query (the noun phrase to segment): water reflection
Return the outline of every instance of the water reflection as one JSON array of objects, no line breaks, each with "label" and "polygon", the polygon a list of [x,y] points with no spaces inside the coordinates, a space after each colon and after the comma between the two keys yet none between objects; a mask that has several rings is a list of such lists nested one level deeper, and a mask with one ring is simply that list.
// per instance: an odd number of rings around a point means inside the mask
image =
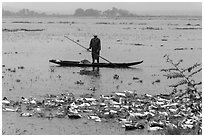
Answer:
[{"label": "water reflection", "polygon": [[99,74],[100,70],[99,67],[92,67],[92,70],[88,70],[88,68],[86,68],[82,70],[80,70],[80,75],[85,75],[89,76],[100,77],[100,72]]},{"label": "water reflection", "polygon": [[99,73],[99,67],[92,67],[92,71],[95,71]]},{"label": "water reflection", "polygon": [[97,89],[100,89],[101,85],[102,82],[100,78],[101,78],[100,69],[99,67],[92,67],[92,70],[88,70],[88,68],[86,68],[82,70],[80,70],[80,75],[84,75],[86,76],[85,79],[87,82],[87,84],[90,88],[91,91],[92,89],[94,93]]}]

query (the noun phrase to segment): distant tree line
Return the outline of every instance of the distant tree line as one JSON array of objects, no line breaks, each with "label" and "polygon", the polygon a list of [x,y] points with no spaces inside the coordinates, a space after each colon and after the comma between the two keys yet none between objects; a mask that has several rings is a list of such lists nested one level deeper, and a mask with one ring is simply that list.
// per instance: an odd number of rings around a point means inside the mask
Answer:
[{"label": "distant tree line", "polygon": [[114,7],[110,10],[110,9],[103,11],[103,12],[98,10],[92,9],[87,9],[85,10],[81,8],[76,9],[74,15],[75,16],[98,16],[113,17],[133,17],[137,15],[133,14],[126,10],[118,9]]},{"label": "distant tree line", "polygon": [[112,9],[104,10],[106,11],[101,11],[94,9],[87,9],[85,10],[81,8],[76,9],[74,14],[72,15],[52,14],[47,14],[44,12],[40,13],[32,10],[26,9],[19,10],[18,12],[14,12],[7,10],[2,9],[2,17],[18,16],[23,17],[53,17],[70,16],[76,16],[80,17],[84,16],[91,17],[98,17],[102,16],[107,17],[133,17],[137,15],[133,14],[126,10],[118,9],[114,7]]},{"label": "distant tree line", "polygon": [[2,13],[2,17],[9,17],[13,16],[28,17],[47,17],[52,16],[50,17],[54,16],[53,17],[63,16],[67,16],[69,15],[55,14],[47,14],[44,12],[40,13],[32,10],[26,9],[19,10],[18,12],[13,12],[8,10],[4,10],[3,8]]}]

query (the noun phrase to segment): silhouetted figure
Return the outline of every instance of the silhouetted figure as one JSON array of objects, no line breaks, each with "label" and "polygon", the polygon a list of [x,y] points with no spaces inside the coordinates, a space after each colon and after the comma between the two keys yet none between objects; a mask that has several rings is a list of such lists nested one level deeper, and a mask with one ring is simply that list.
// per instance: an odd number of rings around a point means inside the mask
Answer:
[{"label": "silhouetted figure", "polygon": [[88,50],[91,49],[92,49],[92,63],[94,63],[96,59],[98,64],[99,63],[99,59],[101,47],[101,43],[99,37],[98,39],[97,34],[92,35],[95,37],[91,39],[90,44],[90,48],[89,46]]}]

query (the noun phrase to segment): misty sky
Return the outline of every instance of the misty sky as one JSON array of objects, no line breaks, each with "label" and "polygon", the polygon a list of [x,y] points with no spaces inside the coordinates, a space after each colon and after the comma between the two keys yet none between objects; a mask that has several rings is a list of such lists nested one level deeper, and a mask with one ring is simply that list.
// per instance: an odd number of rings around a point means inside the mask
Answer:
[{"label": "misty sky", "polygon": [[112,7],[115,7],[119,9],[122,9],[130,11],[132,13],[138,14],[161,15],[202,15],[202,3],[200,2],[3,2],[3,8],[16,11],[20,9],[26,8],[37,11],[41,12],[54,13],[69,14],[73,14],[74,12],[77,8],[81,8],[86,9],[91,8],[103,11],[108,9],[112,9]]}]

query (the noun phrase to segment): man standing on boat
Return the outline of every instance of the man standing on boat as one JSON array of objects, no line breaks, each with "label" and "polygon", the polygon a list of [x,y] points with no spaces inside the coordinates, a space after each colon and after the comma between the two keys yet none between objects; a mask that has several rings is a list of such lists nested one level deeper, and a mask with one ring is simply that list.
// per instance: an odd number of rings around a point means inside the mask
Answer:
[{"label": "man standing on boat", "polygon": [[92,49],[92,64],[93,62],[94,64],[96,59],[98,64],[99,63],[99,59],[101,47],[101,43],[99,37],[98,39],[97,34],[92,35],[95,37],[91,39],[89,48],[86,50]]}]

